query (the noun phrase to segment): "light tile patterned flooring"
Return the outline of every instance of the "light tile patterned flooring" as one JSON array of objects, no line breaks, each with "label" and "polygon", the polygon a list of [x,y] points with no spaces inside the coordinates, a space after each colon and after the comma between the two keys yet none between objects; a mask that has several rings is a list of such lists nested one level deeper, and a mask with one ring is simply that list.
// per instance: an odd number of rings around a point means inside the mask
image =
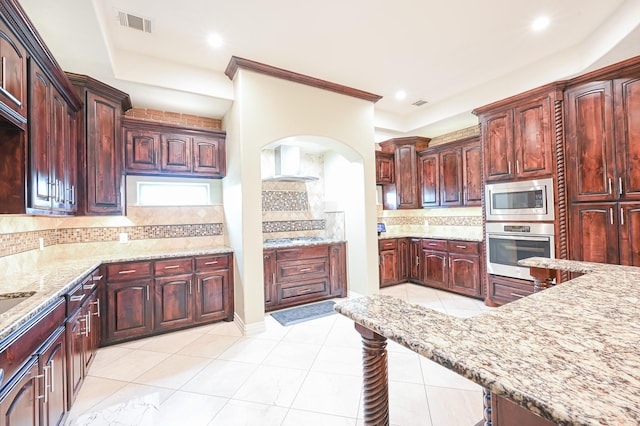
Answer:
[{"label": "light tile patterned flooring", "polygon": [[[360,336],[346,317],[337,314],[284,328],[267,314],[265,332],[255,336],[243,337],[235,324],[223,322],[100,349],[67,421],[67,425],[163,425],[262,426],[273,425],[290,426],[363,425],[361,399],[362,385]],[[473,426],[482,418],[482,395],[480,387],[393,342],[388,343],[390,409],[391,425]],[[413,284],[402,284],[384,289],[380,292],[456,316],[469,317],[490,309],[481,301]]]}]

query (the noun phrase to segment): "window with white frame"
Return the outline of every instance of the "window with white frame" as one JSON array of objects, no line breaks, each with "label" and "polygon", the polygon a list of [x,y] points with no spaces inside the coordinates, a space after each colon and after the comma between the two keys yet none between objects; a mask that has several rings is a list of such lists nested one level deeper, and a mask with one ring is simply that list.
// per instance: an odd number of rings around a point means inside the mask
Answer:
[{"label": "window with white frame", "polygon": [[[131,182],[127,182],[129,202],[135,205],[142,206],[193,206],[210,205],[214,204],[214,199],[219,198],[220,183],[213,180],[203,179],[156,178],[140,177],[134,177]],[[127,177],[128,180],[133,177]]]}]

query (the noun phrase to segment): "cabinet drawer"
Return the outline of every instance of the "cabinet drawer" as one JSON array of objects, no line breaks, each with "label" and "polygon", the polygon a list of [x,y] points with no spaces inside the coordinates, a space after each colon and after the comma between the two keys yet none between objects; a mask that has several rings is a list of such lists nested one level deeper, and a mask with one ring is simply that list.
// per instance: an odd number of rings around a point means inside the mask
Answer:
[{"label": "cabinet drawer", "polygon": [[328,277],[328,258],[323,258],[306,259],[295,261],[289,261],[277,262],[278,278],[278,282],[282,281],[286,281],[306,279],[316,277]]},{"label": "cabinet drawer", "polygon": [[447,241],[445,240],[429,239],[422,239],[422,248],[425,249],[441,251],[447,251]]},{"label": "cabinet drawer", "polygon": [[320,294],[328,294],[328,280],[322,279],[323,280],[309,281],[302,283],[297,283],[294,285],[287,285],[285,284],[280,286],[280,301],[287,301],[296,298],[302,298],[308,296],[317,296]]},{"label": "cabinet drawer", "polygon": [[210,256],[198,257],[195,260],[195,267],[196,271],[218,269],[229,269],[229,260],[230,256],[226,254],[224,255],[214,255]]},{"label": "cabinet drawer", "polygon": [[533,294],[533,282],[522,280],[518,280],[507,278],[490,276],[489,281],[489,288],[490,298],[498,302],[507,303],[527,296]]},{"label": "cabinet drawer", "polygon": [[152,275],[152,266],[151,262],[132,262],[130,263],[121,263],[111,264],[107,266],[107,277],[108,281],[119,281],[135,279],[144,277],[148,277]]},{"label": "cabinet drawer", "polygon": [[175,275],[178,274],[189,273],[193,271],[192,258],[179,258],[175,259],[158,260],[154,262],[154,270],[155,276]]},{"label": "cabinet drawer", "polygon": [[279,249],[277,250],[276,259],[277,261],[286,260],[297,260],[318,257],[328,257],[328,249],[327,245],[319,245],[317,246],[293,247],[294,248]]},{"label": "cabinet drawer", "polygon": [[379,251],[390,250],[398,249],[397,248],[397,239],[384,239],[379,241]]},{"label": "cabinet drawer", "polygon": [[480,250],[479,243],[475,242],[465,241],[448,241],[448,251],[453,253],[474,254],[479,254]]}]

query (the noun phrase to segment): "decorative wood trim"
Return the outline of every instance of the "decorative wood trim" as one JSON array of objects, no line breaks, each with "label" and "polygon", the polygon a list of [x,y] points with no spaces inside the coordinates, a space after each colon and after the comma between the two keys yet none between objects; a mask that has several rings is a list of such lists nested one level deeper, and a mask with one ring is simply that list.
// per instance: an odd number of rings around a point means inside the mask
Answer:
[{"label": "decorative wood trim", "polygon": [[[566,190],[565,148],[563,113],[563,98],[560,96],[554,100],[554,118],[555,138],[556,160],[557,212],[556,233],[558,240],[556,258],[563,259],[568,259],[567,203]],[[565,283],[569,279],[567,271],[560,272],[560,281]]]},{"label": "decorative wood trim", "polygon": [[397,146],[410,145],[415,145],[416,151],[420,151],[428,148],[431,139],[426,137],[416,136],[411,136],[407,137],[404,137],[389,139],[379,143],[381,149],[380,151],[384,153],[389,153],[393,154]]},{"label": "decorative wood trim", "polygon": [[375,103],[383,97],[378,95],[323,80],[268,65],[254,61],[234,56],[232,56],[225,72],[229,79],[233,80],[239,68],[245,69],[278,78],[310,86],[369,101]]},{"label": "decorative wood trim", "polygon": [[636,56],[631,58],[630,58],[596,70],[585,74],[580,75],[572,79],[568,80],[567,85],[572,86],[599,80],[607,80],[631,76],[637,76],[640,71],[640,56]]},{"label": "decorative wood trim", "polygon": [[128,94],[117,89],[93,78],[89,76],[85,75],[68,72],[64,72],[74,86],[80,86],[89,90],[94,93],[111,99],[120,101],[123,112],[132,108],[131,100]]},{"label": "decorative wood trim", "polygon": [[354,328],[362,335],[363,350],[362,354],[363,358],[363,403],[364,425],[389,426],[389,421],[388,368],[386,345],[386,338],[376,333],[357,323]]},{"label": "decorative wood trim", "polygon": [[546,97],[551,93],[555,91],[563,91],[567,83],[566,81],[558,81],[542,86],[533,89],[487,105],[475,109],[471,112],[478,116],[495,110],[517,106],[521,102],[524,100],[529,100],[533,99],[537,96]]},{"label": "decorative wood trim", "polygon": [[193,135],[208,135],[222,137],[226,137],[226,132],[218,130],[198,127],[191,127],[180,124],[176,124],[161,122],[147,120],[143,120],[127,117],[122,117],[122,127],[125,129],[129,129],[133,128],[143,130],[168,133],[177,132],[177,133]]}]

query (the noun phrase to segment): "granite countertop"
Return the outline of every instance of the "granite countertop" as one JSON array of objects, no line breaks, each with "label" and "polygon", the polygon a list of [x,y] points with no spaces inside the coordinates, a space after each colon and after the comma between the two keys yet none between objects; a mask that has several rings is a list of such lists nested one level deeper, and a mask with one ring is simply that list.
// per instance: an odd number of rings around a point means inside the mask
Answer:
[{"label": "granite countertop", "polygon": [[345,242],[345,240],[336,239],[320,238],[311,238],[301,237],[299,238],[284,238],[278,239],[268,240],[263,243],[263,249],[285,248],[289,247],[308,246],[341,243]]},{"label": "granite countertop", "polygon": [[465,241],[482,242],[483,238],[474,233],[460,233],[456,235],[449,234],[429,233],[395,233],[391,234],[383,233],[377,237],[379,240],[401,238],[422,238],[437,239],[450,240]]},{"label": "granite countertop", "polygon": [[559,425],[640,425],[640,268],[538,258],[520,262],[532,266],[586,273],[582,276],[472,318],[456,318],[388,296],[378,295],[339,302],[334,309],[356,322],[450,369],[499,395],[503,396]]},{"label": "granite countertop", "polygon": [[66,291],[78,283],[101,264],[119,262],[195,256],[225,253],[231,253],[233,249],[226,247],[217,247],[208,249],[182,250],[181,251],[126,249],[119,253],[96,257],[76,258],[61,262],[57,261],[44,265],[36,265],[28,272],[18,275],[4,275],[0,277],[0,294],[36,293],[30,297],[8,310],[0,314],[0,340],[3,339],[47,306],[58,297],[64,295]]}]

